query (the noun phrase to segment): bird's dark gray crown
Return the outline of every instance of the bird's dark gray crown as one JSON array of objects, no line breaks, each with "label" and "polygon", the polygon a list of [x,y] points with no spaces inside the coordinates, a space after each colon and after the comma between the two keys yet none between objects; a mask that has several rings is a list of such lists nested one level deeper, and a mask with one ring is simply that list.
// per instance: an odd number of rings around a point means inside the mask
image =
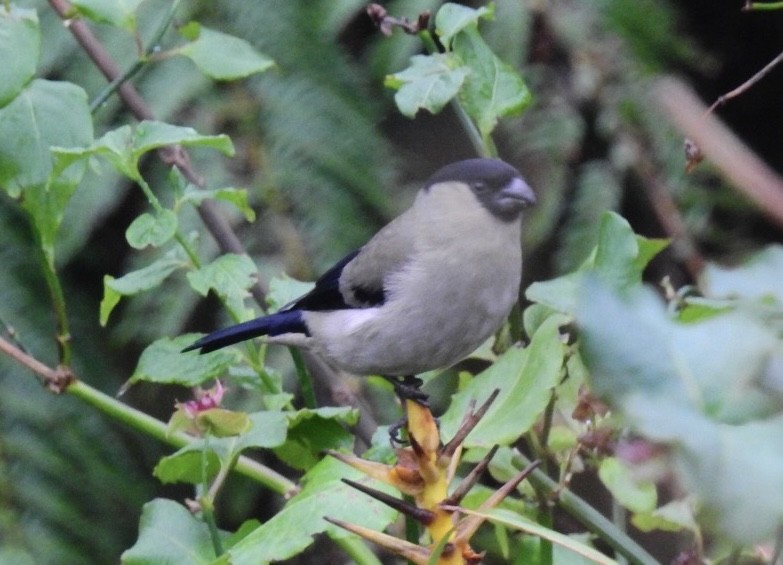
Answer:
[{"label": "bird's dark gray crown", "polygon": [[503,196],[503,189],[509,186],[515,179],[524,179],[517,169],[505,162],[497,159],[481,158],[475,158],[459,161],[445,166],[432,175],[425,184],[424,191],[436,184],[451,181],[465,183],[470,186],[479,201],[485,208],[503,220],[509,221],[517,219],[522,209],[526,206],[533,203],[534,197],[531,190],[526,187],[530,194],[530,201],[521,200],[513,201]]}]

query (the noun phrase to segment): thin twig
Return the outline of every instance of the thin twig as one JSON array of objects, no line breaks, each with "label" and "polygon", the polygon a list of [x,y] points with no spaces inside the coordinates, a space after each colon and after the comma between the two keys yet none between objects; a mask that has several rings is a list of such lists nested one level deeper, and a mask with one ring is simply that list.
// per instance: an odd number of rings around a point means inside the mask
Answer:
[{"label": "thin twig", "polygon": [[733,186],[758,205],[759,209],[779,226],[783,228],[783,180],[720,121],[712,115],[706,113],[706,107],[690,88],[681,81],[671,77],[657,79],[653,84],[651,90],[652,99],[681,132],[696,143],[719,171],[731,182]]},{"label": "thin twig", "polygon": [[716,108],[723,105],[732,99],[743,94],[757,83],[763,78],[777,65],[783,60],[783,51],[763,68],[749,79],[736,88],[718,97],[716,101],[710,106],[706,112],[708,114],[712,113]]}]

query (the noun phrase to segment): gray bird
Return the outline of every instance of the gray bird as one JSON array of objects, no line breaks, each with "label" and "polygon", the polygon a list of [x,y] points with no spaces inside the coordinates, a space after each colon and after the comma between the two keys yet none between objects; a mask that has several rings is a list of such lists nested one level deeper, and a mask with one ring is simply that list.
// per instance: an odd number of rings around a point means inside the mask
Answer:
[{"label": "gray bird", "polygon": [[514,167],[500,160],[483,158],[460,161],[443,167],[428,179],[411,207],[379,231],[369,242],[337,263],[316,281],[314,289],[278,312],[214,332],[198,340],[183,351],[200,349],[203,354],[257,336],[267,336],[267,342],[307,348],[317,353],[335,367],[357,375],[382,375],[396,383],[409,382],[415,374],[452,365],[467,357],[501,326],[518,298],[522,270],[521,235],[521,211],[536,201],[534,193]]}]

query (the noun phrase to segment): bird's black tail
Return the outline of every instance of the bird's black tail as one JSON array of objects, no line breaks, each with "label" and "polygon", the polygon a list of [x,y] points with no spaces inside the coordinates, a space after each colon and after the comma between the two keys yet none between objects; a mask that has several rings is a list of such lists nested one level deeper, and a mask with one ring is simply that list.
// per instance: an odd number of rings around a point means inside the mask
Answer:
[{"label": "bird's black tail", "polygon": [[256,337],[265,335],[274,336],[289,333],[302,333],[309,336],[301,311],[296,310],[278,312],[271,315],[257,318],[253,320],[216,331],[201,338],[183,350],[183,352],[199,349],[202,354],[214,351],[230,345]]}]

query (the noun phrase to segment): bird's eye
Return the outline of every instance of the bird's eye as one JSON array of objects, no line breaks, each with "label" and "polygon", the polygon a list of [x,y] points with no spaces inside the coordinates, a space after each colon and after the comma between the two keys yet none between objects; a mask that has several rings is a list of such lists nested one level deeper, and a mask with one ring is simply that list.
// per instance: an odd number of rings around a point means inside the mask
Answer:
[{"label": "bird's eye", "polygon": [[471,185],[471,187],[476,194],[484,194],[489,190],[489,186],[486,182],[482,181],[474,181]]}]

